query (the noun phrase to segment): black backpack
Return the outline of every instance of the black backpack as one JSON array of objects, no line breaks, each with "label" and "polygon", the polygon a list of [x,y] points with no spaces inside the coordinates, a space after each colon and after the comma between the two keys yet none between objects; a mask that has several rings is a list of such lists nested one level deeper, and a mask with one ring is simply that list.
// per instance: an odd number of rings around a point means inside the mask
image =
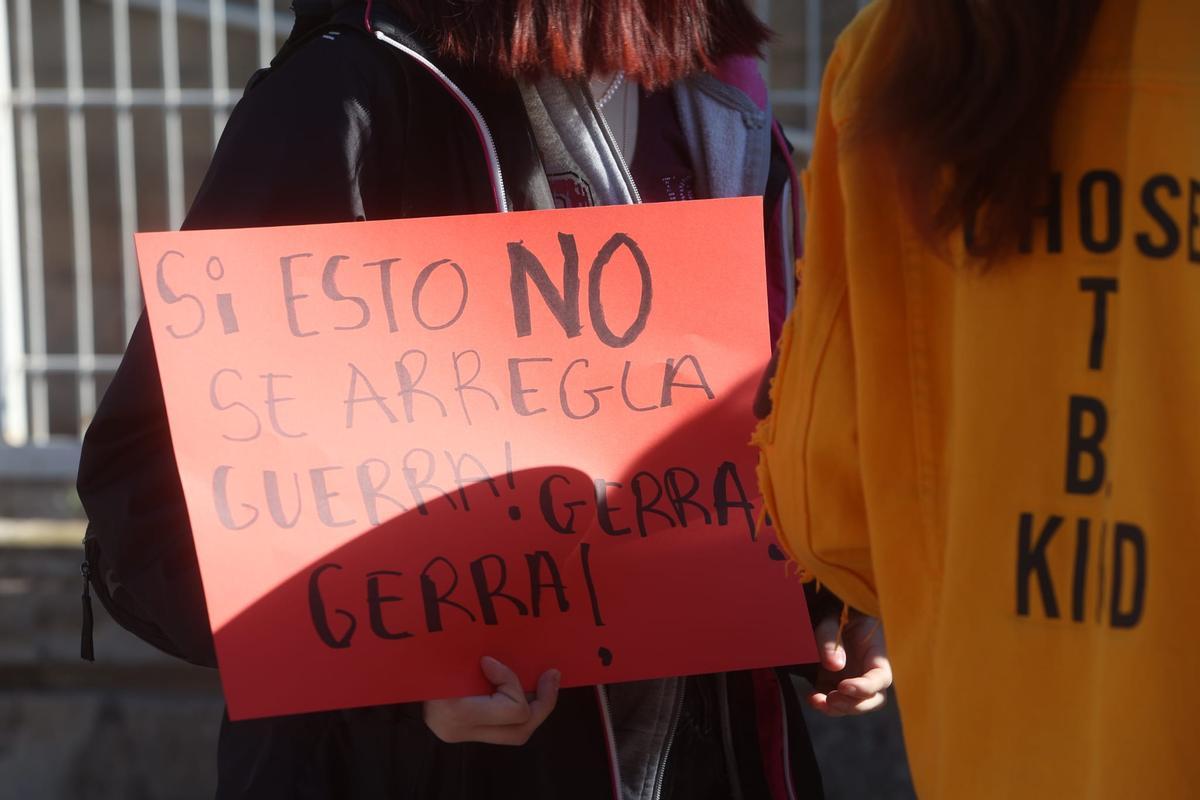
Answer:
[{"label": "black backpack", "polygon": [[[101,522],[89,522],[84,540],[81,652],[82,659],[94,661],[92,590],[116,622],[159,650],[198,665],[216,667],[216,660],[195,550],[189,528],[178,516],[180,508],[165,508],[148,510],[141,508],[138,513],[152,521],[136,532]],[[305,43],[334,29],[366,31],[361,21],[364,5],[343,0],[295,0],[292,7],[297,19],[286,41],[268,67],[256,71],[246,85],[247,94]],[[148,331],[140,330],[134,335],[125,359],[155,364]],[[108,496],[102,488],[88,494],[106,512],[95,516],[119,519],[121,510],[112,504],[139,502]],[[158,379],[156,368],[152,374],[139,375],[141,391],[157,391],[157,386],[144,385]],[[104,439],[108,432],[88,430],[88,439]],[[102,467],[118,473],[124,465],[114,464]],[[165,428],[152,434],[166,436]],[[85,495],[81,471],[81,496]],[[145,326],[144,314],[138,327]]]}]

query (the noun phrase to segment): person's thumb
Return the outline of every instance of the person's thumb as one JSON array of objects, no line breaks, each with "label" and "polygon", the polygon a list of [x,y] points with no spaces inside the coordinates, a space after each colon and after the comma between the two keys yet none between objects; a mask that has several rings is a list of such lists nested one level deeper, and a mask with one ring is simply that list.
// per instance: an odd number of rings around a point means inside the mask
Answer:
[{"label": "person's thumb", "polygon": [[489,656],[481,658],[481,668],[486,678],[495,686],[496,694],[503,695],[522,705],[526,703],[525,696],[518,677],[511,669],[501,662]]},{"label": "person's thumb", "polygon": [[542,674],[538,682],[536,695],[530,703],[531,715],[535,725],[540,725],[553,710],[556,704],[561,683],[561,673],[555,669],[551,669]]},{"label": "person's thumb", "polygon": [[819,622],[814,631],[817,646],[822,668],[833,673],[841,672],[846,667],[846,655],[844,647],[838,642],[838,635],[840,627],[840,618],[836,615],[829,615]]}]

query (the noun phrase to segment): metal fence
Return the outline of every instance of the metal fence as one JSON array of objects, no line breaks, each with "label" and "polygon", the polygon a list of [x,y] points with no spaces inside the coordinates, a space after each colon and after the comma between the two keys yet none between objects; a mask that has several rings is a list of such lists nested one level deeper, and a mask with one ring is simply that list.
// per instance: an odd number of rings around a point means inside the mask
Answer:
[{"label": "metal fence", "polygon": [[[74,473],[79,439],[115,367],[142,305],[132,238],[133,231],[179,227],[213,145],[242,90],[233,87],[271,58],[292,20],[281,0],[0,0],[0,475],[60,479]],[[756,0],[757,11],[778,31],[765,62],[773,104],[799,150],[807,150],[823,65],[837,32],[867,0]]]}]

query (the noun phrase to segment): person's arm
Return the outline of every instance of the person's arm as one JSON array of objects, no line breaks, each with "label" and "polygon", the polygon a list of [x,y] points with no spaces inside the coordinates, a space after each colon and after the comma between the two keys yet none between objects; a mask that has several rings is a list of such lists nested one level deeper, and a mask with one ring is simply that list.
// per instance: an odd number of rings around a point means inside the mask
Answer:
[{"label": "person's arm", "polygon": [[812,157],[804,176],[807,219],[799,301],[784,329],[771,395],[775,407],[758,435],[765,445],[770,483],[763,488],[773,498],[781,541],[803,569],[855,609],[874,616],[879,612],[859,454],[857,370],[847,269],[849,242],[841,186],[839,129],[834,123],[834,90],[840,74],[839,52],[835,52],[826,71],[819,107]]},{"label": "person's arm", "polygon": [[839,131],[834,122],[833,92],[841,70],[837,52],[826,70],[819,106],[813,153],[805,178],[807,222],[798,302],[783,334],[781,348],[769,366],[754,405],[760,417],[772,412],[772,399],[781,404],[763,430],[771,449],[770,492],[781,509],[780,536],[790,554],[823,588],[824,593],[848,604],[843,615],[827,607],[813,613],[821,666],[808,702],[816,709],[831,716],[862,713],[883,705],[892,677],[880,622],[868,614],[879,614],[859,462],[855,362],[847,279],[847,242],[839,166]]}]

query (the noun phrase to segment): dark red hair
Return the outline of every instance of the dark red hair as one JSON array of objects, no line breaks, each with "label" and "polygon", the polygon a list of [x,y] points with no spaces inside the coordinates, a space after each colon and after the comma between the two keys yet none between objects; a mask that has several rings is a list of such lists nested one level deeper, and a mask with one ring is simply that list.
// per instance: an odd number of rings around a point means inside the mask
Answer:
[{"label": "dark red hair", "polygon": [[890,52],[873,95],[863,99],[857,131],[889,146],[914,223],[931,243],[941,242],[962,224],[970,226],[972,252],[990,259],[1011,251],[1026,233],[1048,183],[1053,123],[1060,96],[1081,55],[1101,0],[892,0],[882,23]]},{"label": "dark red hair", "polygon": [[652,88],[710,68],[727,56],[757,54],[770,33],[743,0],[391,0],[439,50],[442,56],[510,76],[533,77],[549,73],[572,79],[622,70]]}]

